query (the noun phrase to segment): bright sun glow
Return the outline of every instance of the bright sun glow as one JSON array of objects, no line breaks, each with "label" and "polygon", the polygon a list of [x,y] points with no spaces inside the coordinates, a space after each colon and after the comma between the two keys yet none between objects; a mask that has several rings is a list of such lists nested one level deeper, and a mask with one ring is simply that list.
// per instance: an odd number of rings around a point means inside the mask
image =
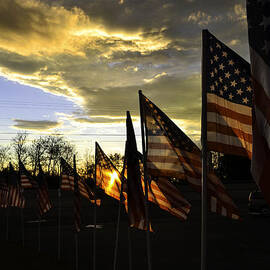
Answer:
[{"label": "bright sun glow", "polygon": [[113,171],[113,173],[109,173],[110,177],[110,181],[108,186],[107,189],[109,191],[111,190],[113,185],[115,182],[116,181],[120,181],[120,180],[116,171]]}]

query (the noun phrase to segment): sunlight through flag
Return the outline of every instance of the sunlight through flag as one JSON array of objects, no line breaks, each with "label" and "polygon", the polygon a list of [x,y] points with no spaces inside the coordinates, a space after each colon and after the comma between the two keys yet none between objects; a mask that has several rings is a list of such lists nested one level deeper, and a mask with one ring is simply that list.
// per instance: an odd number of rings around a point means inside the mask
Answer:
[{"label": "sunlight through flag", "polygon": [[121,175],[119,171],[118,171],[111,161],[103,151],[99,145],[100,144],[96,143],[96,185],[100,188],[104,190],[106,194],[118,200],[120,200],[121,196]]}]

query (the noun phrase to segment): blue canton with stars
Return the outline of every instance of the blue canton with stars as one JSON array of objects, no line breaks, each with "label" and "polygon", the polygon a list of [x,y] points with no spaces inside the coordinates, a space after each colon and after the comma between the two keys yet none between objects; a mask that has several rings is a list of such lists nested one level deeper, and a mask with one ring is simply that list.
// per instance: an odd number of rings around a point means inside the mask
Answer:
[{"label": "blue canton with stars", "polygon": [[149,116],[146,121],[147,132],[147,136],[166,136],[169,140],[171,144],[174,148],[178,148],[183,151],[193,152],[200,153],[199,148],[195,144],[176,124],[162,111],[153,103],[149,99],[142,95],[143,99],[143,103],[145,114]]},{"label": "blue canton with stars", "polygon": [[247,0],[247,15],[248,23],[249,43],[252,48],[263,58],[266,63],[270,66],[270,0]]},{"label": "blue canton with stars", "polygon": [[207,50],[208,50],[206,58],[207,64],[207,73],[203,75],[206,76],[207,86],[207,92],[214,94],[227,100],[231,102],[247,106],[252,106],[252,94],[253,92],[251,83],[250,68],[250,64],[237,54],[221,42],[208,32],[208,45]]}]

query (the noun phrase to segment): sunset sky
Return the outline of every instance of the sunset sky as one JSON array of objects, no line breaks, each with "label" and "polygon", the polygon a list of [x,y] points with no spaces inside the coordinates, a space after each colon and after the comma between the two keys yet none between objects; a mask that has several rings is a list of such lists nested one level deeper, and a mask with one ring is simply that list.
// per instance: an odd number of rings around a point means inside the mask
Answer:
[{"label": "sunset sky", "polygon": [[73,143],[77,145],[77,149],[81,154],[88,148],[93,151],[96,140],[107,153],[119,152],[123,154],[125,137],[125,118],[126,110],[130,110],[136,129],[138,144],[140,145],[138,90],[142,89],[143,93],[165,112],[198,144],[200,139],[201,88],[200,84],[201,40],[201,29],[207,29],[223,42],[249,61],[245,1],[217,0],[104,0],[0,0],[0,128],[0,144],[6,144],[19,131],[26,131],[31,134],[30,139],[42,134],[55,133],[62,133]]}]

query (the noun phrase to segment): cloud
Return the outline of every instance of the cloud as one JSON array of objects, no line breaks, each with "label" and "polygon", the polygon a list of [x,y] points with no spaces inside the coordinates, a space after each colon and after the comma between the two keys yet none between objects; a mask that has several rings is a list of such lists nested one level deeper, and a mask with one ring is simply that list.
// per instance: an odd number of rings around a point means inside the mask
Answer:
[{"label": "cloud", "polygon": [[52,129],[57,128],[61,126],[61,123],[53,121],[39,120],[41,121],[33,121],[18,119],[14,119],[12,120],[16,123],[11,127],[18,129],[28,130],[41,131],[46,131]]},{"label": "cloud", "polygon": [[199,26],[204,27],[208,25],[208,24],[213,22],[217,22],[223,19],[223,17],[221,16],[212,16],[202,11],[192,12],[188,17],[187,20],[189,22],[197,23]]},{"label": "cloud", "polygon": [[[62,95],[79,104],[84,111],[82,115],[73,114],[65,119],[74,123],[90,126],[95,124],[119,123],[124,121],[126,110],[130,110],[135,117],[139,117],[138,98],[138,90],[142,89],[146,95],[171,117],[188,126],[190,134],[198,134],[200,122],[201,91],[200,80],[201,40],[201,28],[205,26],[222,41],[231,46],[244,57],[248,56],[247,34],[245,22],[244,0],[235,1],[231,0],[221,2],[212,0],[200,1],[167,1],[162,4],[160,0],[144,1],[98,0],[89,1],[81,0],[72,1],[68,0],[55,1],[47,0],[0,0],[0,75],[10,80],[35,87],[56,95]],[[15,126],[27,123],[17,122]]]}]

